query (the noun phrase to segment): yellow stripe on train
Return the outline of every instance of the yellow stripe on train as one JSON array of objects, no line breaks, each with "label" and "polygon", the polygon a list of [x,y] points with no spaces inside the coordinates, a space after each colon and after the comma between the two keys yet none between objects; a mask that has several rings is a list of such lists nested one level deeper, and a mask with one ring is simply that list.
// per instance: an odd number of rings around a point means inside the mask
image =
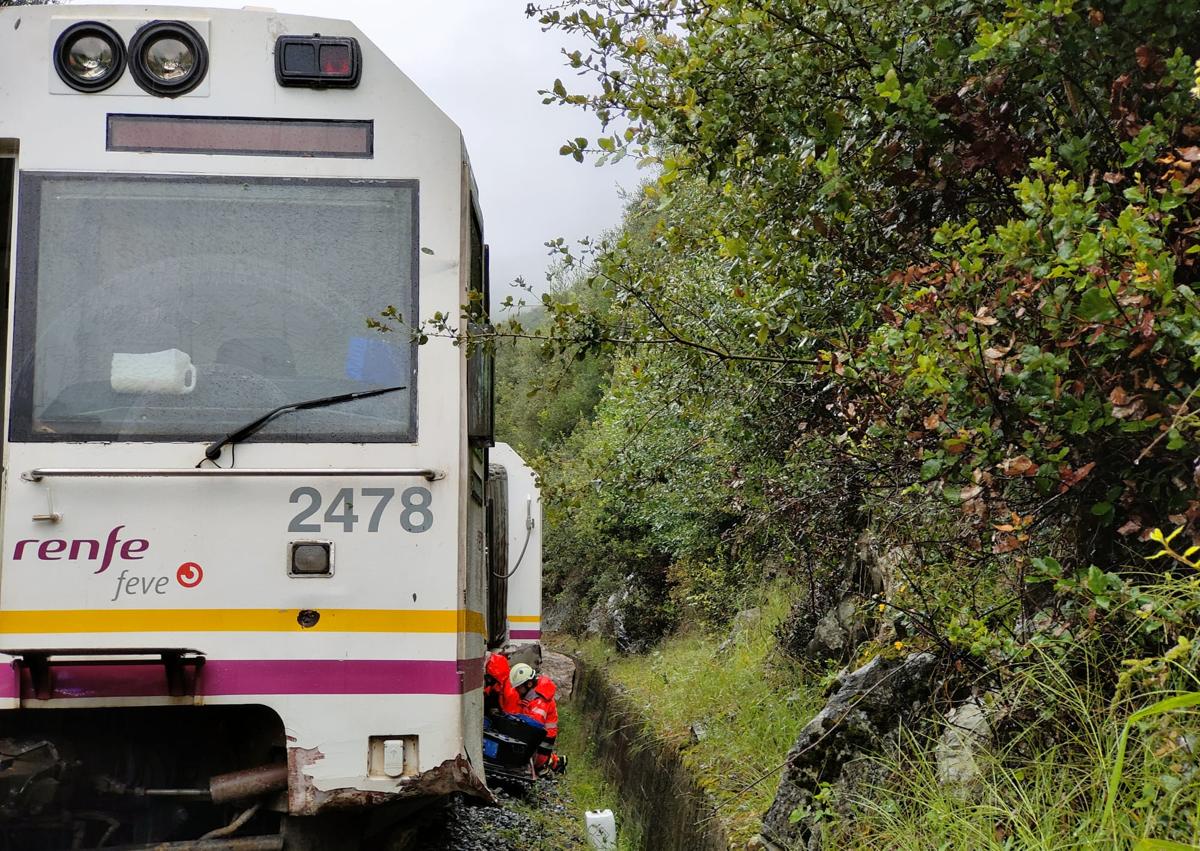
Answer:
[{"label": "yellow stripe on train", "polygon": [[535,623],[540,622],[541,618],[537,615],[509,615],[507,619],[509,622],[516,623]]},{"label": "yellow stripe on train", "polygon": [[302,627],[298,621],[299,609],[139,609],[135,610],[72,610],[0,611],[0,634],[108,633],[121,632],[314,632],[452,633],[465,632],[484,634],[484,616],[478,612],[463,610],[407,610],[333,609],[319,610],[319,620],[311,627]]}]

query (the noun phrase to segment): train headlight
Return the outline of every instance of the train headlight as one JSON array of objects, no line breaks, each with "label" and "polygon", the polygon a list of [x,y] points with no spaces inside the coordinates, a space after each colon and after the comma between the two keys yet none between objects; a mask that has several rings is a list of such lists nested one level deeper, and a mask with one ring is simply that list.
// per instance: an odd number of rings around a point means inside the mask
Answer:
[{"label": "train headlight", "polygon": [[206,76],[208,61],[207,48],[199,33],[188,24],[177,21],[155,21],[141,27],[130,41],[130,69],[138,85],[151,94],[168,97],[175,97],[193,90]]},{"label": "train headlight", "polygon": [[106,25],[95,22],[82,22],[68,27],[57,40],[54,51],[55,68],[60,77],[68,86],[82,92],[97,92],[106,89],[119,79],[125,67],[125,54],[124,45],[119,35]]}]

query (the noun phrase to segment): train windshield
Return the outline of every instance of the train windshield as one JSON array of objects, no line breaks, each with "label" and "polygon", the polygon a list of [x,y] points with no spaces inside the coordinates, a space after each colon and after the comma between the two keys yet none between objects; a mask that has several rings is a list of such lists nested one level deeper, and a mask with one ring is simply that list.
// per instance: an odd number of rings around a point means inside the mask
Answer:
[{"label": "train windshield", "polygon": [[[14,440],[208,440],[283,404],[379,387],[416,384],[415,344],[404,327],[387,334],[367,328],[366,319],[393,305],[408,320],[416,312],[417,191],[416,182],[44,174],[24,174],[21,182],[12,428]],[[407,390],[336,406],[296,412],[270,422],[254,439],[265,441],[350,442],[415,440],[414,392]]]}]

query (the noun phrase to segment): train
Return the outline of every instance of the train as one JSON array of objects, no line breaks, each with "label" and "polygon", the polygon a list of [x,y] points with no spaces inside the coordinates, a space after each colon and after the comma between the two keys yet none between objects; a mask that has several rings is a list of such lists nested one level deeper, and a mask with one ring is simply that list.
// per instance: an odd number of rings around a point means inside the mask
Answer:
[{"label": "train", "polygon": [[538,476],[532,467],[508,443],[496,442],[489,452],[490,509],[495,520],[491,528],[500,533],[489,540],[489,561],[493,566],[488,578],[496,587],[491,599],[497,608],[490,616],[489,622],[496,625],[497,634],[492,637],[492,646],[501,648],[513,663],[524,661],[536,669],[541,668],[542,532],[543,515]]},{"label": "train", "polygon": [[488,253],[477,187],[461,130],[380,49],[349,22],[246,9],[71,5],[0,7],[0,275],[5,338],[0,519],[0,851],[106,847],[327,849],[371,847],[427,803],[457,792],[489,798],[481,760],[483,663],[489,649],[540,655],[541,514],[534,476],[510,448],[494,445],[494,351],[433,334],[421,345],[422,318],[489,301]]}]

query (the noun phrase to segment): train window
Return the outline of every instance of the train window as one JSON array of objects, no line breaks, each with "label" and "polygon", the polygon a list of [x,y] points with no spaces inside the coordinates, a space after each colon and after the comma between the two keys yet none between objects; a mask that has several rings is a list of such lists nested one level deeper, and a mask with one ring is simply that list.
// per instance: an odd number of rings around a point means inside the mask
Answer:
[{"label": "train window", "polygon": [[[282,404],[377,387],[416,384],[416,347],[403,328],[386,335],[366,329],[365,319],[394,304],[407,320],[415,316],[417,292],[417,182],[23,173],[16,295],[20,318],[15,329],[11,435],[14,440],[207,440]],[[333,442],[397,442],[417,438],[413,389],[340,405],[296,412],[271,422],[254,439],[262,441]]]},{"label": "train window", "polygon": [[0,149],[0,279],[6,292],[11,259],[11,231],[12,227],[11,208],[13,196],[15,173],[15,159],[3,155],[2,149]]},{"label": "train window", "polygon": [[[5,157],[6,140],[0,140],[0,317],[7,317],[8,295],[8,286],[12,257],[12,217],[16,170],[16,159],[11,156]],[[0,349],[0,369],[2,369],[4,352]],[[0,398],[0,414],[3,410],[3,400]]]},{"label": "train window", "polygon": [[[491,346],[479,344],[473,347],[468,364],[468,435],[472,444],[490,446],[494,443],[494,354]],[[469,333],[475,337],[482,336],[489,327],[487,320],[490,293],[487,248],[483,242],[483,232],[477,215],[473,208],[470,217],[470,228],[469,287],[471,292],[479,294],[483,311],[481,316],[482,322],[474,321],[469,324]]]}]

